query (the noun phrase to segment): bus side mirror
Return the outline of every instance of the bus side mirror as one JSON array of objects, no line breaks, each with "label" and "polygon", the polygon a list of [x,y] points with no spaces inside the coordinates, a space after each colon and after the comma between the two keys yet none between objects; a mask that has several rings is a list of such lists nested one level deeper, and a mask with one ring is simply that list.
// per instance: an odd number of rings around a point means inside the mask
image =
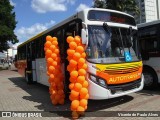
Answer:
[{"label": "bus side mirror", "polygon": [[88,42],[88,35],[86,30],[84,29],[82,29],[81,32],[82,44],[87,44]]}]

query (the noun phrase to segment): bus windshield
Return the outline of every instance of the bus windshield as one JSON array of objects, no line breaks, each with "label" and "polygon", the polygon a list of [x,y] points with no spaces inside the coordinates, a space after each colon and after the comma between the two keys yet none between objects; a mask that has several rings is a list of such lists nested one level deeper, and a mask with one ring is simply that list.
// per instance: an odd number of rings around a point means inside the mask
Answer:
[{"label": "bus windshield", "polygon": [[86,50],[87,55],[87,59],[89,62],[98,63],[116,63],[125,62],[125,59],[124,52],[127,51],[129,52],[132,58],[132,61],[139,61],[140,59],[140,55],[138,47],[137,36],[137,30],[134,30],[130,31],[130,29],[126,28],[113,27],[105,28],[105,26],[101,26],[89,25],[88,28],[89,37],[88,46]]}]

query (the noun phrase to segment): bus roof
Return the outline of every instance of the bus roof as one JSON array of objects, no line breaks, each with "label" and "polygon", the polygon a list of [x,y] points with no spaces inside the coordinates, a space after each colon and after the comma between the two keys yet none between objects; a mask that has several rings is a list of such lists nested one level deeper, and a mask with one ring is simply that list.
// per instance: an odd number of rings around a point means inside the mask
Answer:
[{"label": "bus roof", "polygon": [[53,30],[66,23],[79,17],[77,16],[82,13],[85,13],[91,10],[104,11],[112,12],[121,14],[132,17],[133,19],[134,17],[124,12],[113,10],[109,9],[95,8],[88,8],[86,9],[85,9],[81,11],[80,11],[77,13],[73,15],[68,18],[57,24],[42,32],[32,37],[18,46],[19,47],[20,47],[31,41],[32,41],[41,36],[46,34],[47,33]]},{"label": "bus roof", "polygon": [[138,28],[145,27],[152,25],[159,24],[160,22],[160,20],[156,20],[154,21],[149,22],[145,23],[142,23],[137,25]]}]

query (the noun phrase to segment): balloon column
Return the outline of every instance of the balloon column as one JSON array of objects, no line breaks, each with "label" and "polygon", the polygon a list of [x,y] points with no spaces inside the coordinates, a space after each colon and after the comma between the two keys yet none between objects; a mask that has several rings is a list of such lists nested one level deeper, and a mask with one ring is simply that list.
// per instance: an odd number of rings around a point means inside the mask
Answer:
[{"label": "balloon column", "polygon": [[85,113],[84,112],[87,108],[88,100],[89,96],[88,91],[88,81],[85,79],[87,66],[85,59],[86,55],[84,51],[84,46],[82,45],[81,38],[78,36],[73,37],[69,36],[68,38],[67,36],[67,41],[69,45],[69,49],[67,51],[69,64],[67,67],[67,69],[70,73],[70,82],[69,87],[71,91],[69,98],[71,100],[71,104],[72,116],[73,118],[77,118],[81,115]]},{"label": "balloon column", "polygon": [[49,80],[50,86],[49,90],[50,94],[50,97],[52,101],[52,102],[54,105],[59,104],[64,104],[64,97],[65,99],[64,90],[63,92],[64,86],[63,82],[64,76],[62,71],[61,69],[60,56],[59,52],[60,53],[58,45],[58,42],[56,37],[47,36],[46,39],[45,47],[44,48],[45,52],[45,56],[47,63],[47,73],[49,77],[48,82]]}]

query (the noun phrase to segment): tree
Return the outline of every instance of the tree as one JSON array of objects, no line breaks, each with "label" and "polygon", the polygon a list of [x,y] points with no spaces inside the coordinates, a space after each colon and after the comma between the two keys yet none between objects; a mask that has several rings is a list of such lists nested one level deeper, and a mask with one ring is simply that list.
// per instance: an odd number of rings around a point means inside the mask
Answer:
[{"label": "tree", "polygon": [[14,7],[10,5],[10,4],[9,0],[0,0],[0,52],[4,51],[2,50],[7,50],[9,47],[8,42],[12,42],[10,43],[14,44],[18,42],[19,42],[16,35],[15,36],[14,30],[16,27],[17,21],[16,23],[15,16],[15,12],[13,12]]},{"label": "tree", "polygon": [[97,8],[107,8],[106,3],[104,0],[95,0],[94,2],[94,6],[92,7]]},{"label": "tree", "polygon": [[103,8],[116,10],[126,12],[136,12],[134,13],[139,14],[139,12],[140,12],[135,0],[95,0],[94,2],[94,6],[92,7],[99,8]]}]

